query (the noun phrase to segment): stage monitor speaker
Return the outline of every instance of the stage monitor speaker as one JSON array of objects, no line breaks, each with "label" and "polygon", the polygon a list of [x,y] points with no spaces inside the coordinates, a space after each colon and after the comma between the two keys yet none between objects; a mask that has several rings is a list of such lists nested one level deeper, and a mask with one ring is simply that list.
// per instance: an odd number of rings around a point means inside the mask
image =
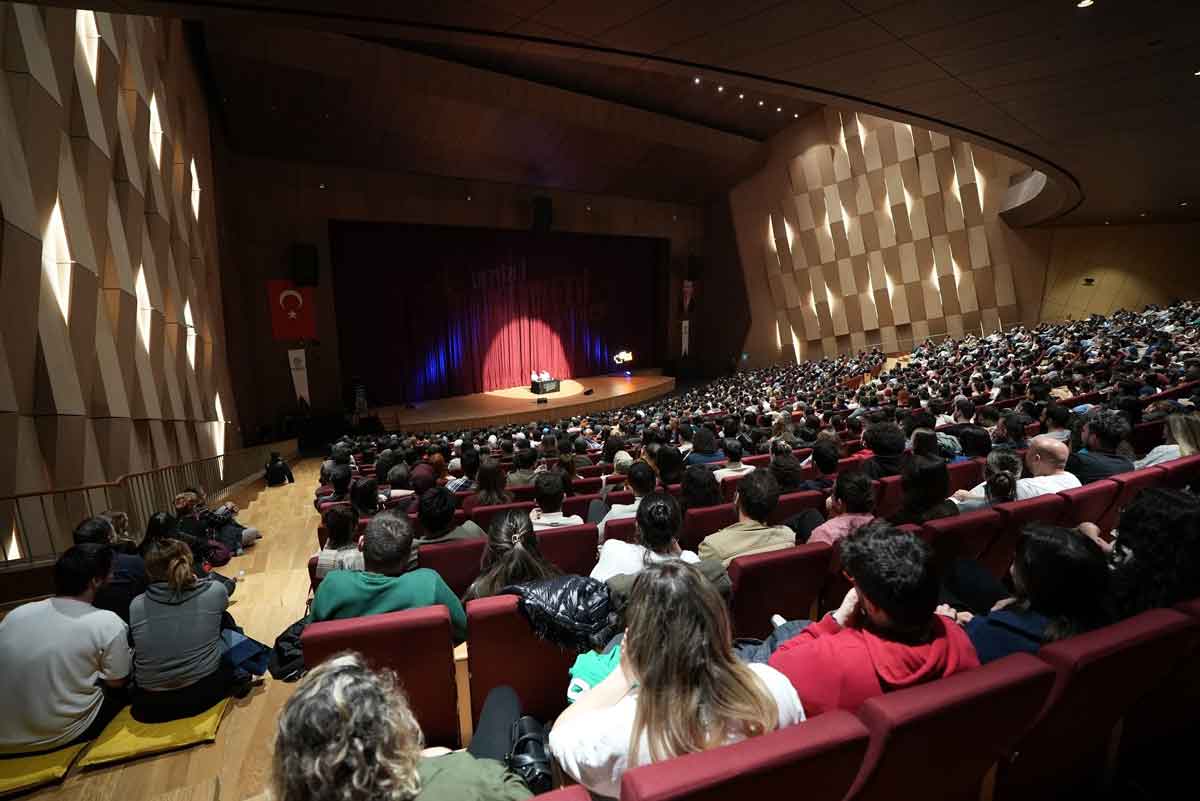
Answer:
[{"label": "stage monitor speaker", "polygon": [[589,388],[585,390],[583,394],[586,396],[591,396],[594,392],[594,388]]},{"label": "stage monitor speaker", "polygon": [[536,403],[540,405],[549,403],[547,398],[538,398],[536,402]]},{"label": "stage monitor speaker", "polygon": [[292,281],[298,286],[316,286],[319,281],[319,264],[317,247],[313,244],[301,243],[292,243],[290,251],[290,269]]},{"label": "stage monitor speaker", "polygon": [[551,198],[544,196],[534,196],[532,203],[532,230],[539,232],[549,232],[553,224],[553,206]]}]

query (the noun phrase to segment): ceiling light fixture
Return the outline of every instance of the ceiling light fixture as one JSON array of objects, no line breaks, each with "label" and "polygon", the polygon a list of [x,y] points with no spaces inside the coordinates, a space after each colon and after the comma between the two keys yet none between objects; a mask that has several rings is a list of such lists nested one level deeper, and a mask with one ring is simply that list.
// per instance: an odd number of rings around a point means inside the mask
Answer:
[{"label": "ceiling light fixture", "polygon": [[1196,77],[1200,77],[1200,70],[1198,70],[1194,72],[1194,76]]},{"label": "ceiling light fixture", "polygon": [[797,113],[796,111],[793,115],[794,118],[798,119],[799,117],[798,111]]},{"label": "ceiling light fixture", "polygon": [[740,93],[739,92],[738,97],[739,100],[744,99],[744,93]]},{"label": "ceiling light fixture", "polygon": [[720,92],[724,92],[724,87],[723,85],[719,85],[717,88],[717,91]]},{"label": "ceiling light fixture", "polygon": [[1080,0],[1076,3],[1078,8],[1086,8],[1090,7],[1094,4],[1094,0]]},{"label": "ceiling light fixture", "polygon": [[694,77],[693,82],[695,85],[699,85],[701,82],[701,78],[699,77]]},{"label": "ceiling light fixture", "polygon": [[759,100],[758,102],[758,106],[761,107],[764,105],[764,101],[763,100]]},{"label": "ceiling light fixture", "polygon": [[592,210],[592,206],[589,204],[585,206],[585,210],[590,213]]},{"label": "ceiling light fixture", "polygon": [[319,183],[319,189],[323,190],[327,188],[326,187],[325,183]]},{"label": "ceiling light fixture", "polygon": [[1189,202],[1185,200],[1178,203],[1179,207],[1184,208],[1188,206]]},{"label": "ceiling light fixture", "polygon": [[1144,218],[1148,216],[1148,212],[1142,211],[1139,216]]},{"label": "ceiling light fixture", "polygon": [[782,107],[777,107],[776,109],[777,113],[782,111]]}]

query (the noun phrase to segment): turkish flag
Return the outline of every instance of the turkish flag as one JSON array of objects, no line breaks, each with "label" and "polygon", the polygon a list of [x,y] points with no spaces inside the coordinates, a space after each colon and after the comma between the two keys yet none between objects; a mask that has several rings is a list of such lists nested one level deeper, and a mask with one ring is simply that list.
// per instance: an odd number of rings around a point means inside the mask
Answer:
[{"label": "turkish flag", "polygon": [[316,338],[316,320],[314,296],[312,287],[299,287],[289,280],[270,280],[266,282],[271,312],[273,335],[276,340],[303,340]]}]

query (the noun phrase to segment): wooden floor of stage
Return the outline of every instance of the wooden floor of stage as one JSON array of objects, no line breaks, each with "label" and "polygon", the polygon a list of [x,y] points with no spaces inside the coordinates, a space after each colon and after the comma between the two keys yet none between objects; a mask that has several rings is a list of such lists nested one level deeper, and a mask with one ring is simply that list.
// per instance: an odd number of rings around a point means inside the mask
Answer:
[{"label": "wooden floor of stage", "polygon": [[[630,377],[608,376],[561,380],[559,392],[542,395],[534,395],[527,386],[470,395],[445,398],[418,404],[412,409],[401,406],[376,407],[372,411],[388,431],[442,431],[521,423],[585,415],[639,403],[667,394],[675,388],[675,378],[659,375],[634,375]],[[537,398],[547,398],[547,404],[537,405]],[[589,389],[594,392],[591,396],[583,394]]]}]

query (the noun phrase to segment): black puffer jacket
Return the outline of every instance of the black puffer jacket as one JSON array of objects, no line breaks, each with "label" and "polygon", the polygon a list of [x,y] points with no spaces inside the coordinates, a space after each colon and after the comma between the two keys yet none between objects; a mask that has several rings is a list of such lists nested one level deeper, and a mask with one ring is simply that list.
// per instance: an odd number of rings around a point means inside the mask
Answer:
[{"label": "black puffer jacket", "polygon": [[621,628],[621,620],[610,600],[608,587],[603,583],[589,577],[567,575],[503,588],[500,593],[517,595],[520,599],[519,606],[537,636],[562,648],[581,652],[603,649]]}]

